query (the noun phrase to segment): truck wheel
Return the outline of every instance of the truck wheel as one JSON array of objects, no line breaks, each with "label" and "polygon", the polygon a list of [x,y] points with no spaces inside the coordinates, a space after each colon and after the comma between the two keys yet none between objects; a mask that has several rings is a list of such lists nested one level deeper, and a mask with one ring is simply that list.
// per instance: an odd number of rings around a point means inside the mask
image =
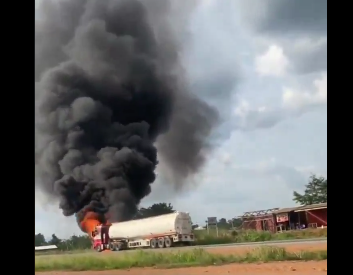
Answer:
[{"label": "truck wheel", "polygon": [[165,237],[164,239],[165,247],[168,248],[172,246],[172,241],[170,237]]},{"label": "truck wheel", "polygon": [[117,248],[116,244],[112,243],[110,245],[110,250],[112,251],[116,251],[117,249]]},{"label": "truck wheel", "polygon": [[158,248],[164,248],[165,242],[164,243],[164,238],[159,238],[158,241]]},{"label": "truck wheel", "polygon": [[150,242],[150,247],[154,249],[157,248],[157,240],[155,239],[151,239]]},{"label": "truck wheel", "polygon": [[96,251],[98,252],[102,252],[103,250],[101,247],[101,245],[97,245],[95,248]]},{"label": "truck wheel", "polygon": [[118,251],[123,250],[124,246],[124,244],[120,242],[119,242],[116,247],[116,251]]}]

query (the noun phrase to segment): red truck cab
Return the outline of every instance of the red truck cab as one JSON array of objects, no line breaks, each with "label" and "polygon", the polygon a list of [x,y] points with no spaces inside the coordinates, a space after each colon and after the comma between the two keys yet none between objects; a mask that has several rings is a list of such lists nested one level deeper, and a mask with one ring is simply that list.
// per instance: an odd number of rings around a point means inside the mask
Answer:
[{"label": "red truck cab", "polygon": [[101,252],[105,250],[109,247],[109,226],[103,225],[98,225],[100,226],[96,226],[95,230],[91,233],[93,249],[97,251],[97,252]]}]

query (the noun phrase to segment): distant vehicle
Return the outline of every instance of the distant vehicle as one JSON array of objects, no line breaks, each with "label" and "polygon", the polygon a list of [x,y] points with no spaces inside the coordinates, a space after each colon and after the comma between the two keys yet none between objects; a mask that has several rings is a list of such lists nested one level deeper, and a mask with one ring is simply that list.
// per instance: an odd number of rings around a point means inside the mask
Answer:
[{"label": "distant vehicle", "polygon": [[202,230],[206,230],[206,228],[204,227],[199,226],[199,227],[194,228],[194,230],[198,230],[196,231]]},{"label": "distant vehicle", "polygon": [[57,246],[55,245],[48,245],[44,246],[37,246],[35,247],[35,251],[43,251],[57,249]]},{"label": "distant vehicle", "polygon": [[167,214],[154,217],[117,223],[113,223],[109,225],[98,225],[91,234],[93,245],[93,249],[99,252],[108,249],[113,251],[130,249],[135,248],[166,248],[171,247],[177,244],[184,244],[189,245],[193,244],[195,240],[192,231],[192,224],[190,214],[183,212],[174,212],[176,213]]}]

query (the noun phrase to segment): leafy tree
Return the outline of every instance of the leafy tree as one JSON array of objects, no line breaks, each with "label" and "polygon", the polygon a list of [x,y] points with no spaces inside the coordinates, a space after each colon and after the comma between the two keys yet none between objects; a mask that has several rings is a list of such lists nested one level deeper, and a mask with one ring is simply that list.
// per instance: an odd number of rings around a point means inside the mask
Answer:
[{"label": "leafy tree", "polygon": [[79,236],[73,235],[69,240],[70,243],[72,247],[75,247],[75,249],[82,249],[89,248],[91,246],[91,242],[90,238],[86,235]]},{"label": "leafy tree", "polygon": [[172,205],[169,203],[170,204],[164,203],[157,203],[147,208],[141,208],[138,212],[135,217],[135,219],[139,219],[144,218],[156,216],[160,215],[167,214],[175,212]]},{"label": "leafy tree", "polygon": [[305,185],[306,189],[305,188],[304,194],[299,194],[296,190],[293,194],[294,198],[293,199],[294,201],[303,205],[309,205],[319,203],[323,203],[327,202],[327,179],[323,177],[317,177],[314,175],[312,175],[308,184]]},{"label": "leafy tree", "polygon": [[192,229],[198,228],[200,226],[197,224],[192,224]]},{"label": "leafy tree", "polygon": [[233,219],[228,221],[231,225],[232,227],[237,228],[241,226],[243,222],[242,221],[240,218],[233,218]]},{"label": "leafy tree", "polygon": [[224,218],[220,218],[217,224],[218,228],[221,229],[230,229],[232,225]]},{"label": "leafy tree", "polygon": [[43,234],[39,233],[40,234],[35,234],[35,246],[42,246],[47,244],[45,240],[45,238]]},{"label": "leafy tree", "polygon": [[218,222],[220,224],[226,224],[227,222],[228,221],[224,218],[220,218]]},{"label": "leafy tree", "polygon": [[52,234],[52,238],[49,242],[50,245],[58,245],[62,242],[61,241],[55,234]]},{"label": "leafy tree", "polygon": [[238,227],[242,224],[242,220],[237,218],[229,219],[231,220],[227,220],[224,218],[220,218],[218,222],[218,228],[223,229],[227,229],[227,230]]}]

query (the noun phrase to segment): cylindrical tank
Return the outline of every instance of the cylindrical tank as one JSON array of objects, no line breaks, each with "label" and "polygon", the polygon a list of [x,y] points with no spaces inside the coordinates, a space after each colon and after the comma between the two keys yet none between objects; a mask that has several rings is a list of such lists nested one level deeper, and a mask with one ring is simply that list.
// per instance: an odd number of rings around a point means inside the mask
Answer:
[{"label": "cylindrical tank", "polygon": [[192,224],[191,219],[188,213],[182,212],[174,212],[176,213],[167,214],[149,218],[118,223],[113,223],[110,227],[109,231],[109,235],[111,239],[134,238],[144,238],[167,235],[178,234],[191,234],[192,230]]}]

